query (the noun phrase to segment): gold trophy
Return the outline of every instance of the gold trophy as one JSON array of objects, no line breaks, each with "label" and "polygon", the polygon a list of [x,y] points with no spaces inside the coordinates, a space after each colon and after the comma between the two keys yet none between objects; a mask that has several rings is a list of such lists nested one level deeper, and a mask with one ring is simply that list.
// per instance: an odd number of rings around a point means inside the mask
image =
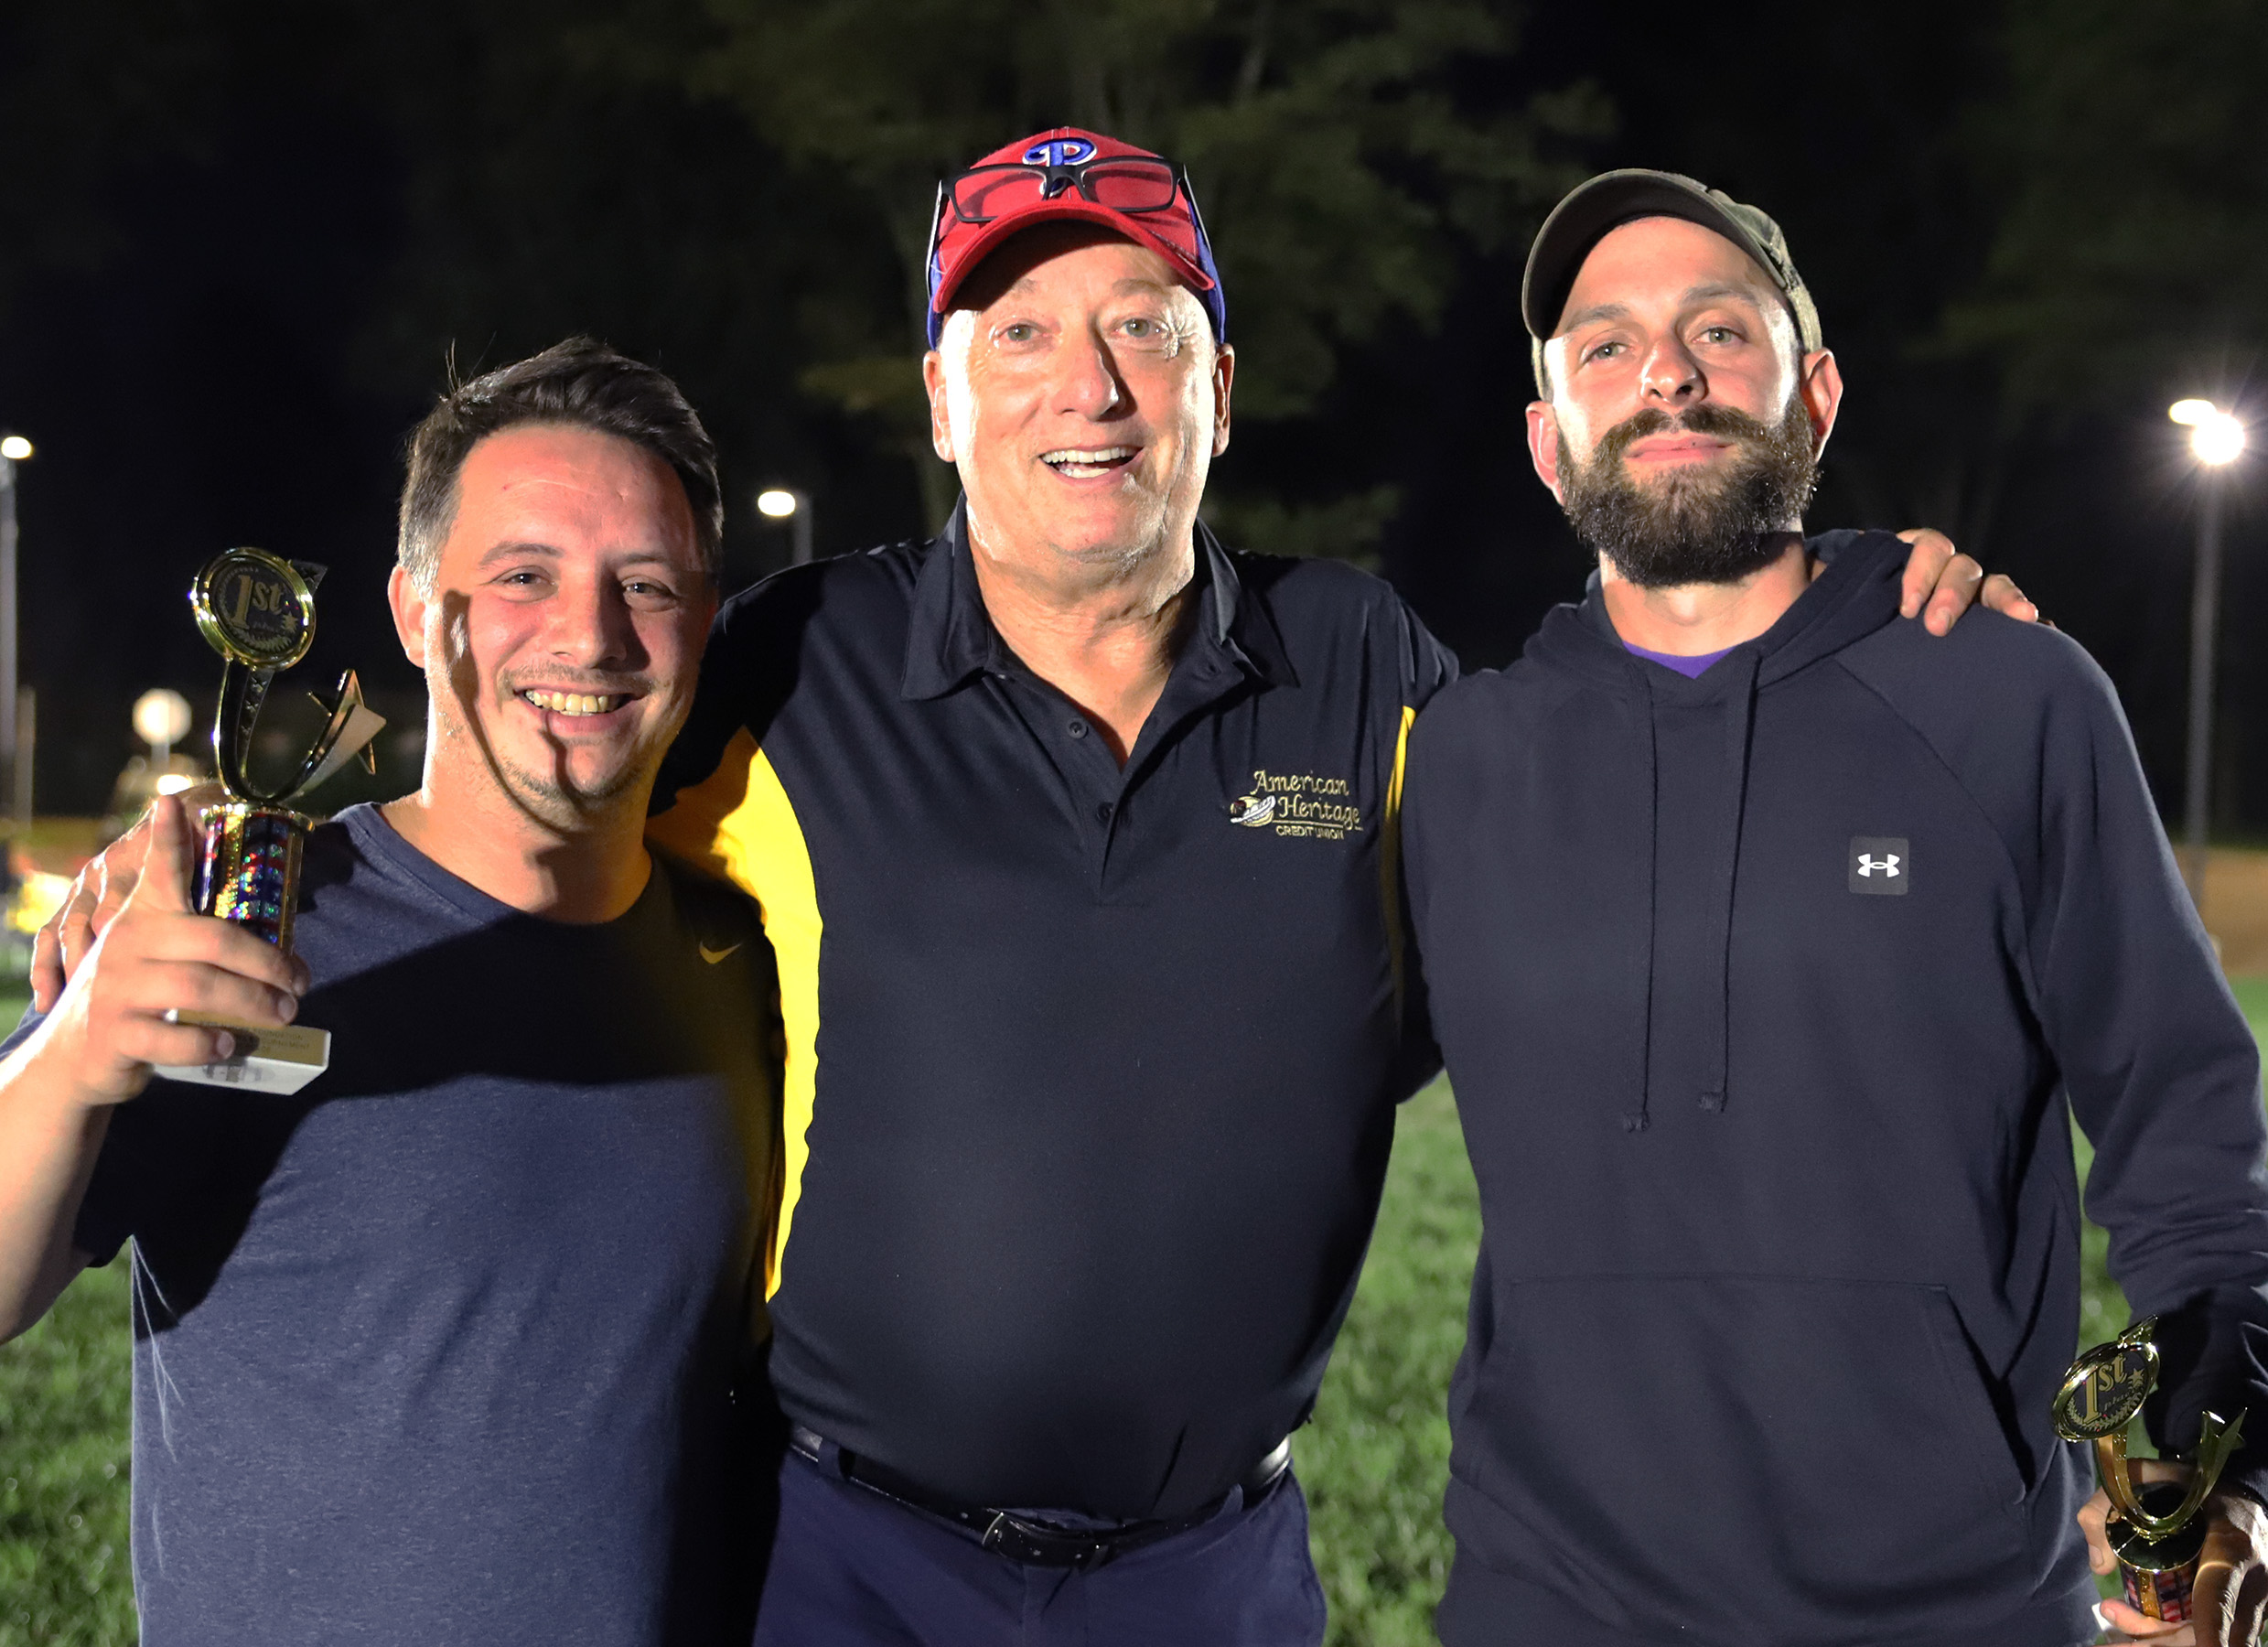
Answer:
[{"label": "gold trophy", "polygon": [[2190,1618],[2191,1593],[2208,1523],[2198,1515],[2241,1438],[2242,1412],[2227,1423],[2209,1411],[2201,1415],[2198,1442],[2187,1486],[2177,1480],[2135,1483],[2126,1453],[2126,1431],[2158,1383],[2159,1354],[2153,1338],[2156,1323],[2154,1317],[2134,1322],[2114,1340],[2087,1351],[2071,1364],[2054,1405],[2054,1425],[2063,1439],[2093,1443],[2099,1480],[2112,1506],[2105,1530],[2120,1565],[2127,1604],[2147,1618],[2177,1623]]},{"label": "gold trophy", "polygon": [[[345,672],[331,700],[315,697],[327,723],[286,783],[257,786],[249,775],[249,755],[259,715],[274,677],[304,659],[315,638],[315,590],[326,568],[248,548],[232,548],[213,558],[196,577],[188,597],[199,629],[225,662],[213,736],[217,776],[231,800],[203,810],[192,899],[199,911],[234,921],[290,953],[304,845],[313,821],[287,804],[335,773],[358,754],[374,774],[372,739],[385,722],[364,705],[354,671]],[[285,1093],[296,1091],[328,1064],[328,1032],[296,1025],[277,1030],[231,1024],[204,1015],[182,1013],[180,1021],[219,1024],[231,1029],[236,1044],[232,1057],[219,1063],[159,1070],[172,1079]]]}]

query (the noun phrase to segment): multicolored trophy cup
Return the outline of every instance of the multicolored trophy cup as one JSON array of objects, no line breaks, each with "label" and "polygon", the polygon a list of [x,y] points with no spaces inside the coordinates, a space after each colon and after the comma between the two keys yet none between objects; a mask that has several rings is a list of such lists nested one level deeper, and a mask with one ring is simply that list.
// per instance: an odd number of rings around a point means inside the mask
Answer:
[{"label": "multicolored trophy cup", "polygon": [[[375,771],[371,742],[385,721],[364,705],[355,673],[345,672],[332,700],[316,699],[328,722],[285,784],[254,785],[247,765],[258,716],[274,676],[303,660],[315,639],[315,590],[326,569],[245,547],[224,551],[200,571],[188,595],[200,631],[225,662],[213,740],[218,777],[231,801],[204,810],[192,901],[199,911],[234,920],[289,953],[304,845],[312,821],[286,804],[331,776],[358,754]],[[160,1071],[173,1079],[293,1092],[328,1065],[328,1033],[295,1025],[281,1030],[227,1024],[237,1042],[234,1056],[221,1063]],[[183,1014],[182,1021],[220,1023],[203,1015]]]},{"label": "multicolored trophy cup", "polygon": [[2201,1415],[2198,1444],[2187,1484],[2168,1480],[2142,1484],[2134,1481],[2126,1453],[2126,1431],[2156,1385],[2160,1368],[2154,1318],[2134,1322],[2116,1340],[2086,1351],[2072,1363],[2054,1405],[2054,1424],[2063,1439],[2093,1443],[2099,1480],[2112,1506],[2106,1531],[2120,1563],[2126,1602],[2147,1618],[2178,1623],[2191,1617],[2191,1593],[2207,1526],[2198,1513],[2241,1440],[2244,1413],[2226,1423],[2211,1412]]}]

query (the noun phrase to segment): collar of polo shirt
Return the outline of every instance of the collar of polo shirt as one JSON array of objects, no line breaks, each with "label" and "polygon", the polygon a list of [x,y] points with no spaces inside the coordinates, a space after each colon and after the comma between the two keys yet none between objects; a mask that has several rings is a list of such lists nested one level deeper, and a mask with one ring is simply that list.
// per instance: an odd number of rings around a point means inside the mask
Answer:
[{"label": "collar of polo shirt", "polygon": [[[978,588],[968,540],[965,499],[959,503],[919,576],[910,614],[902,694],[908,699],[932,698],[950,692],[978,673],[1002,667],[1010,657],[989,617]],[[1217,659],[1221,665],[1244,670],[1270,685],[1297,685],[1297,680],[1274,621],[1261,604],[1245,598],[1231,559],[1202,521],[1194,525],[1198,552],[1196,580],[1201,605],[1187,663],[1200,668]]]}]

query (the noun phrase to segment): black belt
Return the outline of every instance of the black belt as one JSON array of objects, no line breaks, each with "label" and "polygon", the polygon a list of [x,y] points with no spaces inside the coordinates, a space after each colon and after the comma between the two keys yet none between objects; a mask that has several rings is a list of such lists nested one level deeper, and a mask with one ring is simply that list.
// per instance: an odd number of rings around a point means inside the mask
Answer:
[{"label": "black belt", "polygon": [[[1024,1565],[1089,1569],[1210,1521],[1227,1502],[1226,1493],[1176,1519],[1133,1523],[1107,1529],[1082,1529],[1061,1525],[1007,1510],[961,1505],[941,1499],[876,1462],[835,1447],[836,1466],[844,1478],[887,1499],[975,1533],[982,1546]],[[1283,1480],[1290,1462],[1289,1437],[1284,1438],[1238,1483],[1245,1508],[1257,1503]],[[790,1443],[800,1455],[824,1469],[830,1442],[801,1425],[790,1425]]]}]

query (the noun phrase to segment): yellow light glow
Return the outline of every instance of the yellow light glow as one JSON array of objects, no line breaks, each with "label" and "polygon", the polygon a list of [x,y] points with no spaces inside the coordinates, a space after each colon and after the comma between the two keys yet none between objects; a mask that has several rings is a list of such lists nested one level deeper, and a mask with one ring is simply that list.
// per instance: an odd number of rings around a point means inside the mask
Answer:
[{"label": "yellow light glow", "polygon": [[2198,422],[2191,431],[2191,445],[2198,460],[2209,467],[2220,467],[2235,459],[2246,447],[2246,431],[2243,424],[2227,414],[2216,413],[2212,417]]},{"label": "yellow light glow", "polygon": [[188,776],[179,773],[167,773],[160,776],[156,781],[155,788],[156,793],[161,795],[177,794],[192,787],[193,780]]},{"label": "yellow light glow", "polygon": [[0,458],[18,461],[29,458],[34,453],[33,444],[25,436],[10,435],[0,438]]},{"label": "yellow light glow", "polygon": [[796,512],[798,502],[795,492],[780,489],[769,489],[760,492],[757,499],[757,508],[765,516],[775,519],[787,519]]},{"label": "yellow light glow", "polygon": [[2171,421],[2183,425],[2197,425],[2221,414],[2211,401],[2199,398],[2187,398],[2175,403],[2169,407],[2167,414]]},{"label": "yellow light glow", "polygon": [[35,934],[60,908],[71,890],[72,881],[69,877],[33,870],[24,875],[7,909],[6,924],[20,934]]}]

